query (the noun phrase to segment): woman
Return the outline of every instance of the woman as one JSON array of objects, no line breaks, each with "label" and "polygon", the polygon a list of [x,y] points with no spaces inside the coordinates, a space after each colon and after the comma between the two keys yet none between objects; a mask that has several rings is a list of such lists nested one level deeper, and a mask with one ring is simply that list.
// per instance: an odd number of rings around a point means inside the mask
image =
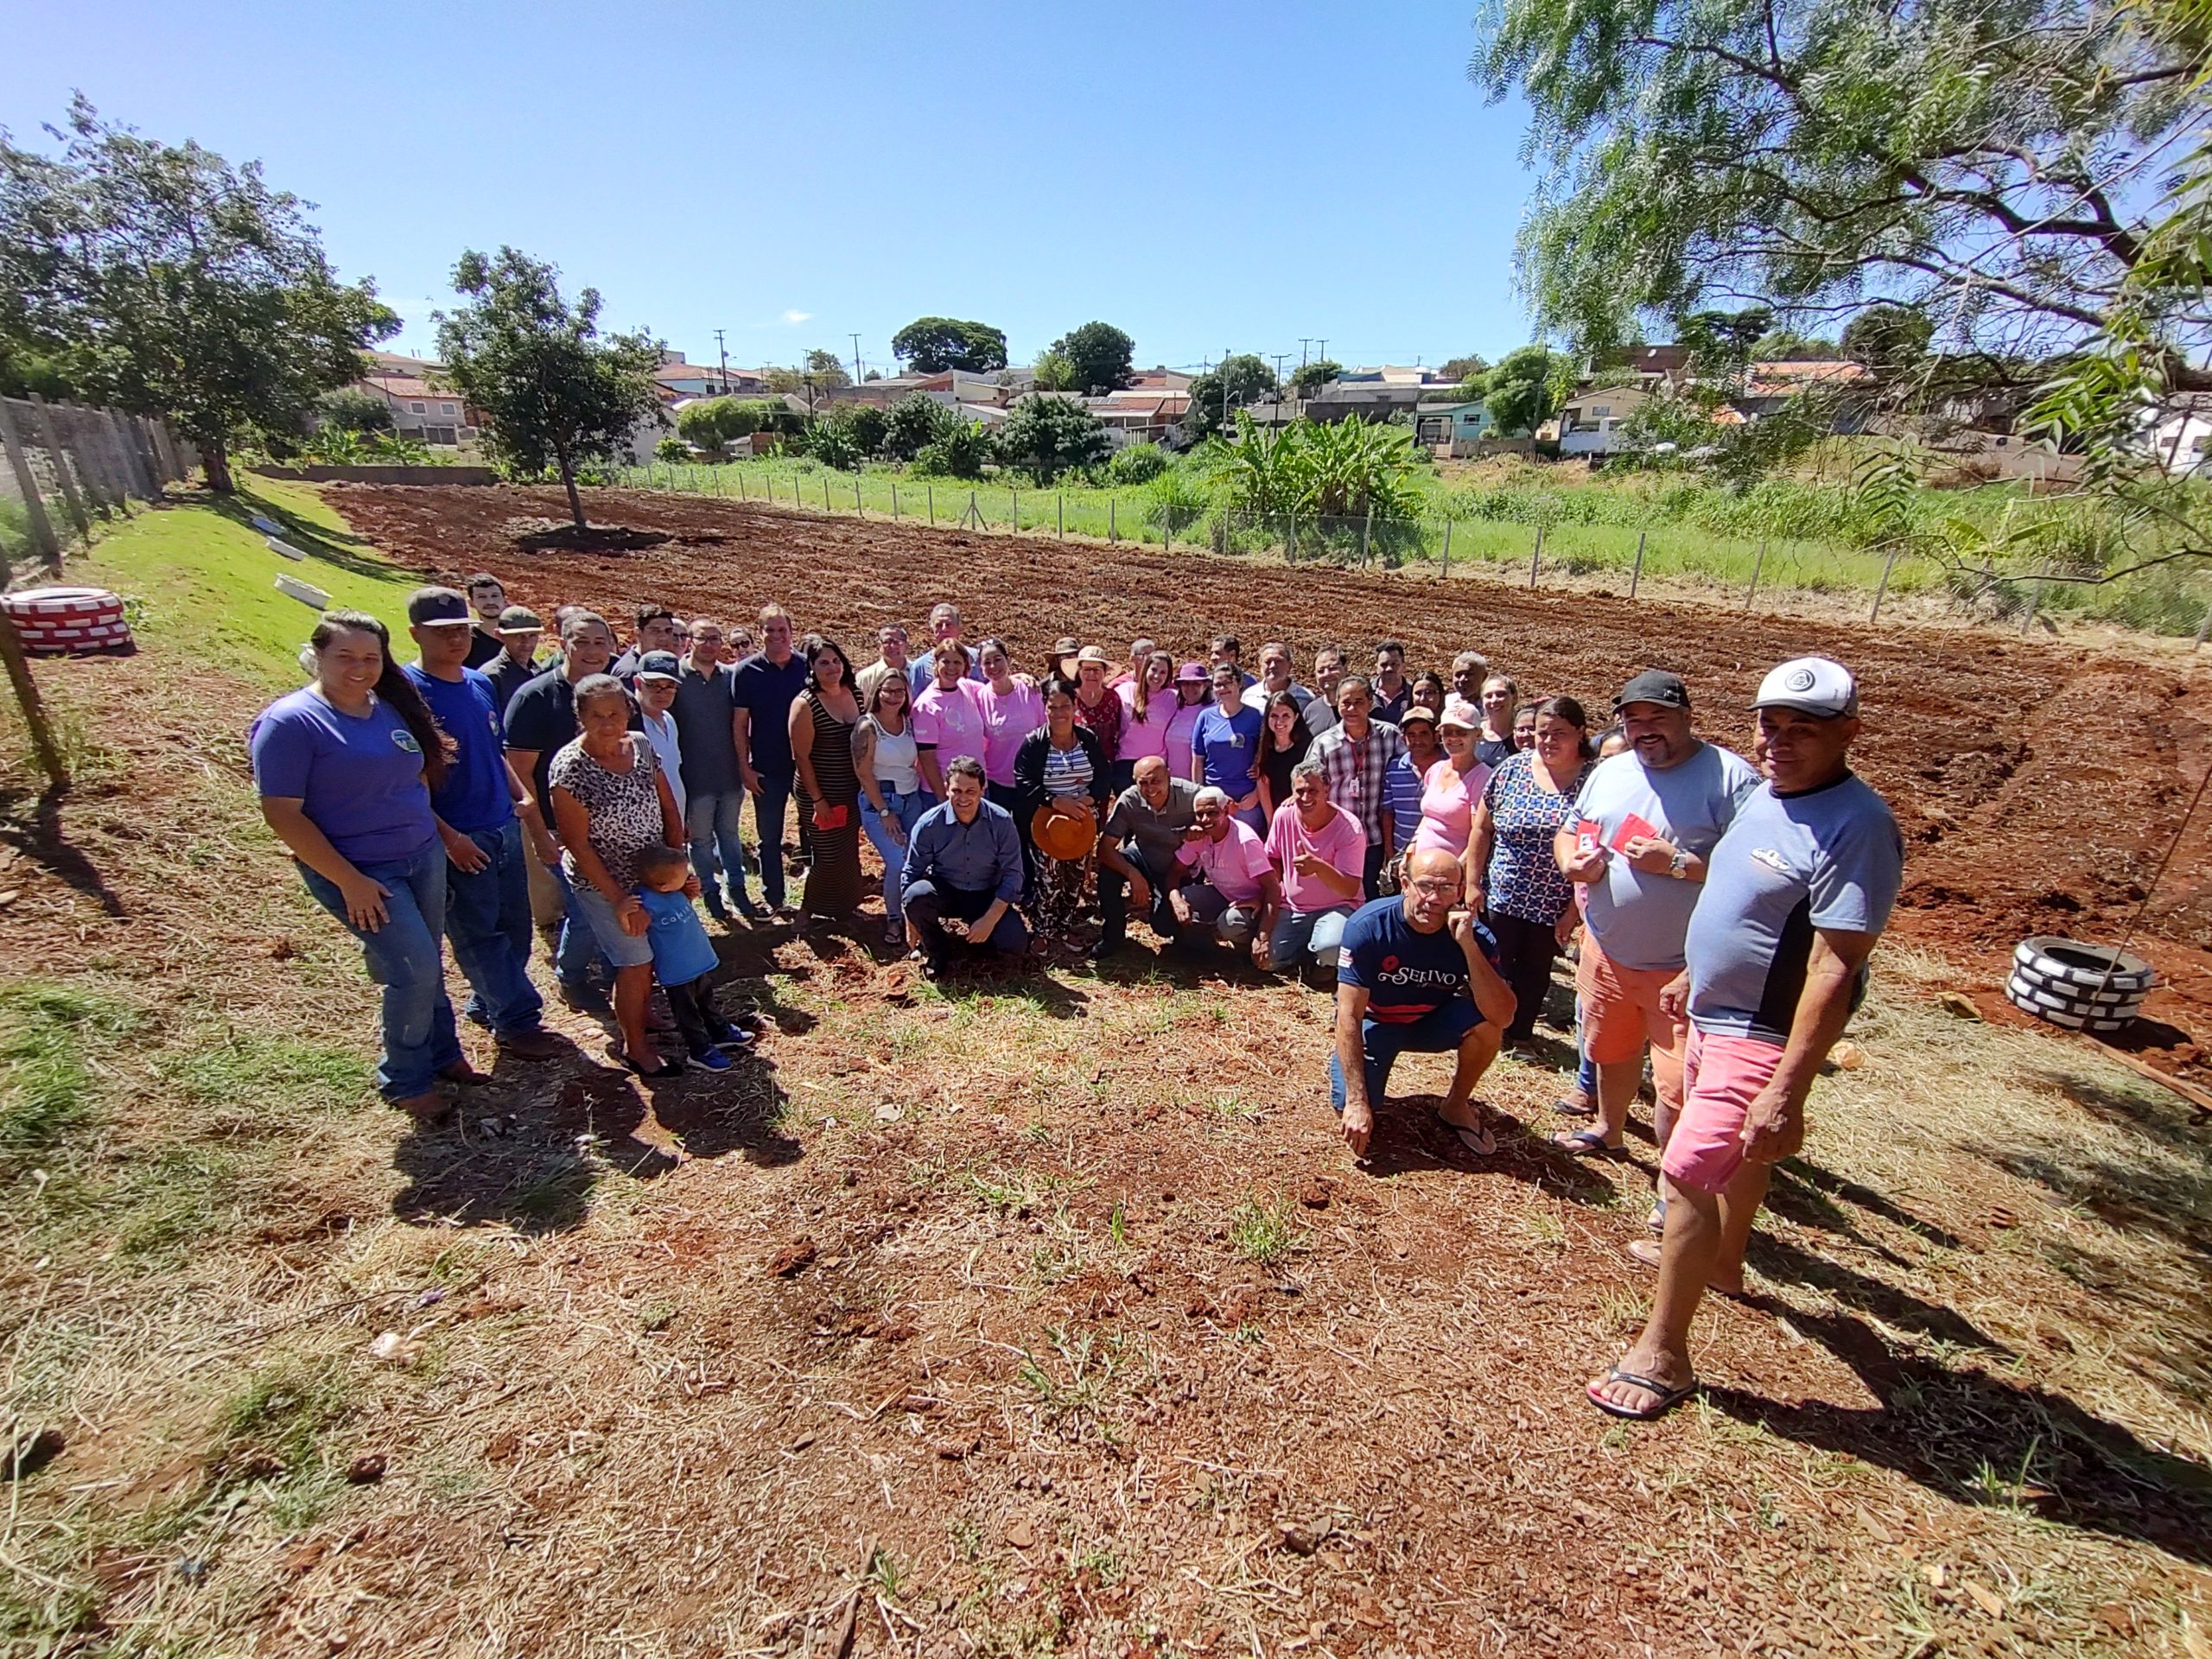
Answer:
[{"label": "woman", "polygon": [[1120,696],[1105,683],[1111,664],[1102,648],[1093,645],[1082,647],[1076,659],[1077,719],[1096,737],[1102,753],[1109,759],[1118,753],[1124,709]]},{"label": "woman", "polygon": [[1216,702],[1199,714],[1192,730],[1189,776],[1199,785],[1220,788],[1230,797],[1235,814],[1256,833],[1264,834],[1268,826],[1261,814],[1258,785],[1254,774],[1256,745],[1263,722],[1261,711],[1243,703],[1241,673],[1232,663],[1215,666],[1210,680]]},{"label": "woman", "polygon": [[1493,769],[1476,758],[1477,719],[1461,706],[1446,710],[1438,722],[1437,734],[1444,754],[1423,772],[1420,823],[1411,845],[1417,849],[1433,848],[1449,852],[1456,859],[1464,860],[1471,835],[1472,817],[1481,802]]},{"label": "woman", "polygon": [[932,680],[915,698],[912,722],[919,754],[920,778],[928,791],[939,801],[945,798],[943,768],[962,754],[983,760],[988,730],[977,696],[981,684],[965,678],[968,659],[965,647],[956,639],[942,640],[931,653]]},{"label": "woman", "polygon": [[1045,685],[1046,722],[1024,741],[1015,760],[1018,785],[1016,822],[1027,824],[1040,807],[1055,816],[1079,818],[1085,830],[1084,852],[1077,859],[1058,860],[1039,852],[1030,899],[1033,925],[1042,951],[1065,942],[1082,903],[1095,849],[1098,818],[1107,805],[1107,765],[1099,739],[1077,717],[1077,687],[1055,676]]},{"label": "woman", "polygon": [[385,624],[365,613],[340,609],[321,614],[307,648],[314,680],[264,709],[250,732],[251,759],[265,822],[293,855],[310,894],[361,941],[369,976],[381,986],[383,1050],[375,1075],[383,1098],[420,1119],[435,1119],[448,1109],[435,1079],[480,1080],[463,1055],[445,985],[442,955],[448,858],[430,804],[430,790],[442,785],[452,750],[418,691],[392,658]]},{"label": "woman", "polygon": [[1116,797],[1133,784],[1135,764],[1149,757],[1166,760],[1173,772],[1174,762],[1168,747],[1168,728],[1179,705],[1173,686],[1175,663],[1169,652],[1153,651],[1142,660],[1141,674],[1124,680],[1113,689],[1122,705],[1120,740],[1111,770],[1110,795]]},{"label": "woman", "polygon": [[1262,815],[1271,827],[1277,810],[1292,798],[1291,776],[1293,769],[1305,756],[1313,738],[1295,697],[1287,690],[1270,696],[1262,710],[1263,722],[1257,743],[1256,768]]},{"label": "woman", "polygon": [[1445,711],[1447,697],[1447,685],[1442,676],[1434,670],[1423,671],[1413,682],[1412,702],[1414,705],[1426,708],[1440,718]]},{"label": "woman", "polygon": [[1519,696],[1516,683],[1503,675],[1493,675],[1485,679],[1481,689],[1482,728],[1477,741],[1476,757],[1495,770],[1516,748],[1513,734]]},{"label": "woman", "polygon": [[1211,704],[1209,677],[1204,665],[1196,662],[1185,662],[1176,672],[1174,683],[1178,702],[1166,725],[1167,758],[1172,774],[1185,775],[1189,762],[1185,759],[1191,752],[1196,721]]},{"label": "woman", "polygon": [[1044,702],[1036,680],[1029,675],[1013,672],[1011,653],[1002,639],[987,638],[979,647],[982,680],[976,694],[982,714],[986,736],[985,762],[988,798],[1012,813],[1015,799],[1014,758],[1024,739],[1045,723]]},{"label": "woman", "polygon": [[1534,747],[1535,735],[1536,705],[1532,703],[1517,708],[1515,715],[1512,734],[1515,750],[1528,750]]},{"label": "woman", "polygon": [[1409,703],[1399,722],[1405,751],[1389,764],[1384,772],[1384,797],[1393,815],[1392,857],[1382,871],[1380,885],[1384,893],[1396,893],[1406,854],[1411,849],[1421,823],[1423,781],[1429,769],[1441,760],[1443,752],[1437,736],[1437,717],[1423,705]]},{"label": "woman", "polygon": [[[610,1058],[647,1079],[675,1077],[683,1066],[661,1058],[647,1038],[646,1013],[652,984],[652,953],[647,935],[650,919],[638,895],[634,859],[639,849],[658,842],[688,848],[683,819],[649,739],[627,730],[631,705],[620,680],[596,673],[577,683],[574,709],[581,734],[554,754],[547,780],[564,873],[601,951],[615,968],[614,1007],[620,1037],[607,1051]],[[696,899],[700,887],[695,873],[683,890]]]},{"label": "woman", "polygon": [[1593,760],[1586,714],[1575,698],[1555,696],[1536,704],[1535,747],[1510,754],[1491,779],[1475,813],[1465,862],[1468,904],[1484,913],[1499,947],[1499,970],[1516,995],[1517,1007],[1505,1040],[1516,1045],[1529,1042],[1548,987],[1553,960],[1578,919],[1572,886],[1560,872],[1552,851],[1554,835],[1574,818],[1574,803]]},{"label": "woman", "polygon": [[861,718],[848,658],[833,640],[810,632],[799,648],[809,671],[799,696],[791,704],[789,720],[791,743],[799,780],[811,804],[812,849],[804,895],[803,911],[810,917],[842,919],[857,907],[860,897],[858,781],[853,758],[854,731]]},{"label": "woman", "polygon": [[907,715],[912,690],[903,672],[884,674],[875,683],[853,737],[853,760],[861,795],[861,825],[882,861],[887,943],[898,944],[906,939],[901,903],[903,868],[909,835],[931,802],[921,785],[917,742]]}]

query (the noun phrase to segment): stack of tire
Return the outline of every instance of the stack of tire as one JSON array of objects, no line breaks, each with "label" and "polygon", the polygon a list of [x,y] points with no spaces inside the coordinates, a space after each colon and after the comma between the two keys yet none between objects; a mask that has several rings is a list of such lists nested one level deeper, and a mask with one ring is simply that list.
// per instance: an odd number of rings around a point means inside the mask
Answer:
[{"label": "stack of tire", "polygon": [[2027,1014],[2067,1029],[2096,1034],[2117,1033],[2135,1020],[2156,976],[2149,962],[2129,953],[2052,936],[2038,936],[2024,940],[2015,949],[2012,969],[2005,987],[2008,1000]]},{"label": "stack of tire", "polygon": [[27,652],[41,657],[130,652],[134,644],[120,597],[106,590],[85,587],[48,587],[0,594],[0,606],[10,618]]}]

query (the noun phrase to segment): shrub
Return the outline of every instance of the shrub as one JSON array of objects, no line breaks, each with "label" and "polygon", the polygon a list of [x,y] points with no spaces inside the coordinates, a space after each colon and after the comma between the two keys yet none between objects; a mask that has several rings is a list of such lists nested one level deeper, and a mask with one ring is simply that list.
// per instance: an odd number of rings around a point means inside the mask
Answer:
[{"label": "shrub", "polygon": [[827,467],[849,471],[858,471],[863,457],[849,422],[827,418],[816,421],[804,434],[801,440],[805,454]]},{"label": "shrub", "polygon": [[1017,401],[995,439],[994,448],[1002,465],[1026,473],[1038,486],[1048,485],[1063,473],[1092,465],[1104,457],[1110,442],[1102,423],[1085,406],[1070,397],[1037,393]]},{"label": "shrub", "polygon": [[971,480],[980,478],[989,453],[989,441],[979,423],[955,418],[937,438],[922,447],[914,458],[913,470],[918,475],[953,477]]},{"label": "shrub", "polygon": [[692,452],[689,444],[681,437],[671,435],[661,438],[655,446],[654,454],[663,463],[679,464],[692,460]]},{"label": "shrub", "polygon": [[1114,485],[1142,485],[1149,482],[1167,470],[1173,463],[1171,457],[1153,442],[1142,442],[1129,445],[1115,453],[1103,469],[1106,480]]}]

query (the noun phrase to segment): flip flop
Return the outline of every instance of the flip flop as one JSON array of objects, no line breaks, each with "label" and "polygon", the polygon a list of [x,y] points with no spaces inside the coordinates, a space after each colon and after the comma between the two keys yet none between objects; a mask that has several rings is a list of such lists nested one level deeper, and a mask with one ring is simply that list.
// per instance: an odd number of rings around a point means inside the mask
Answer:
[{"label": "flip flop", "polygon": [[1440,1109],[1433,1109],[1432,1115],[1437,1123],[1454,1135],[1463,1147],[1472,1154],[1480,1157],[1494,1156],[1497,1151],[1496,1136],[1486,1120],[1481,1130],[1471,1129],[1446,1119]]},{"label": "flip flop", "polygon": [[681,1063],[662,1059],[657,1067],[649,1069],[640,1065],[628,1055],[618,1044],[609,1043],[605,1050],[607,1058],[620,1066],[646,1080],[665,1080],[681,1077],[685,1068]]},{"label": "flip flop", "polygon": [[1697,1392],[1700,1385],[1695,1378],[1678,1388],[1669,1388],[1649,1377],[1629,1372],[1617,1363],[1610,1369],[1605,1382],[1624,1382],[1643,1389],[1656,1396],[1656,1402],[1647,1409],[1632,1409],[1604,1398],[1599,1392],[1599,1384],[1591,1384],[1585,1391],[1593,1406],[1609,1414],[1630,1421],[1649,1421],[1661,1417]]},{"label": "flip flop", "polygon": [[1662,1198],[1656,1199],[1646,1218],[1647,1230],[1656,1237],[1663,1237],[1668,1202]]},{"label": "flip flop", "polygon": [[1595,1103],[1578,1103],[1567,1096],[1561,1096],[1552,1103],[1551,1109],[1554,1113],[1571,1117],[1583,1118],[1593,1116],[1598,1109]]},{"label": "flip flop", "polygon": [[1548,1138],[1552,1146],[1579,1157],[1607,1157],[1619,1154],[1625,1148],[1607,1144],[1601,1130],[1592,1128],[1576,1130],[1564,1135],[1555,1135]]}]

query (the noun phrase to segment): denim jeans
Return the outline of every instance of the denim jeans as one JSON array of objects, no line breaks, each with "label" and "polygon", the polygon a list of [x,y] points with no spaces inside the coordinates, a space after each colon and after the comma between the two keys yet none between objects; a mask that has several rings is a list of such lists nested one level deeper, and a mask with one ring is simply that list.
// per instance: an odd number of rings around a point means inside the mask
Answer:
[{"label": "denim jeans", "polygon": [[1353,906],[1345,906],[1310,912],[1294,912],[1286,906],[1279,912],[1269,939],[1269,964],[1279,972],[1297,965],[1300,957],[1309,955],[1316,966],[1324,969],[1335,969],[1344,925],[1353,912]]},{"label": "denim jeans", "polygon": [[444,984],[442,939],[446,912],[448,861],[442,843],[435,838],[410,859],[356,865],[360,874],[388,888],[386,923],[375,932],[355,928],[347,919],[345,899],[336,885],[302,864],[299,867],[310,894],[362,942],[369,977],[382,987],[382,1052],[377,1071],[378,1088],[385,1100],[404,1100],[431,1092],[439,1070],[462,1058],[453,1010]]},{"label": "denim jeans", "polygon": [[[1465,1039],[1484,1022],[1470,998],[1460,995],[1408,1023],[1399,1024],[1363,1020],[1361,1035],[1367,1096],[1370,1109],[1382,1105],[1396,1058],[1403,1052],[1455,1052]],[[1341,1115],[1346,1104],[1346,1085],[1332,1035],[1329,1063],[1332,1108]]]},{"label": "denim jeans", "polygon": [[[1257,899],[1233,905],[1219,889],[1210,883],[1192,883],[1180,889],[1183,896],[1200,929],[1210,929],[1223,944],[1241,950],[1249,949],[1259,918],[1261,900]],[[1187,929],[1180,938],[1192,941],[1192,935]]]},{"label": "denim jeans", "polygon": [[596,968],[610,983],[613,976],[611,965],[606,963],[589,914],[578,904],[575,890],[564,868],[557,862],[550,868],[562,892],[565,912],[555,955],[556,976],[562,987],[574,994],[589,990]]},{"label": "denim jeans", "polygon": [[[1123,842],[1120,850],[1124,860],[1143,873],[1150,890],[1149,925],[1160,938],[1174,941],[1183,931],[1172,906],[1171,897],[1174,886],[1172,866],[1167,876],[1159,875],[1144,858],[1135,840]],[[1102,941],[1118,944],[1126,941],[1128,886],[1127,879],[1102,861],[1097,864],[1096,889],[1102,923]]]},{"label": "denim jeans", "polygon": [[465,1014],[480,1019],[497,1035],[505,1036],[538,1028],[542,1018],[543,999],[527,975],[533,930],[523,833],[519,822],[512,818],[501,829],[474,833],[468,837],[489,861],[480,871],[468,874],[450,865],[447,874],[446,931],[454,958],[472,988]]},{"label": "denim jeans", "polygon": [[[883,895],[887,917],[896,918],[901,913],[901,887],[906,849],[903,842],[893,839],[884,816],[878,813],[863,791],[860,803],[861,827],[884,863]],[[920,789],[902,793],[878,785],[889,815],[909,836],[924,814],[934,804],[934,798]]]},{"label": "denim jeans", "polygon": [[717,852],[729,893],[741,908],[751,904],[746,884],[749,865],[739,831],[746,795],[741,788],[718,793],[692,793],[687,801],[684,816],[690,861],[703,893],[711,898],[718,893],[715,868]]},{"label": "denim jeans", "polygon": [[1018,957],[1027,950],[1029,940],[1028,930],[1018,913],[1011,906],[1004,911],[988,940],[955,940],[943,929],[942,921],[948,914],[970,923],[980,918],[996,899],[995,891],[957,889],[925,878],[907,887],[903,896],[904,914],[918,931],[925,954],[932,963],[943,967],[953,946],[959,944],[972,952],[987,946],[1007,957]]},{"label": "denim jeans", "polygon": [[788,776],[779,778],[762,772],[760,792],[754,798],[760,884],[764,899],[770,907],[783,906],[786,899],[783,840],[785,816],[793,794],[793,780]]}]

